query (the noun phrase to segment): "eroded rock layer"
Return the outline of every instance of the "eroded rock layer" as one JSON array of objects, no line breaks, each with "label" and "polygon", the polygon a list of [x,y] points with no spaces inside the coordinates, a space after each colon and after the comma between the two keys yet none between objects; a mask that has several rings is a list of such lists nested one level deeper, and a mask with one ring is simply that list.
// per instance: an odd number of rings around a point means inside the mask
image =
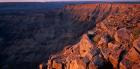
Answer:
[{"label": "eroded rock layer", "polygon": [[[65,8],[71,10],[72,10],[71,14],[76,14],[74,15],[80,16],[79,20],[83,20],[85,21],[87,17],[89,21],[91,21],[95,18],[94,17],[98,20],[99,18],[99,21],[96,22],[96,27],[90,30],[82,36],[80,41],[77,44],[68,46],[65,47],[64,50],[54,55],[50,56],[50,58],[48,61],[47,68],[50,69],[139,69],[140,67],[140,21],[140,5],[128,4],[88,4],[85,5],[79,5],[69,6]],[[86,9],[84,10],[91,9],[91,11],[94,10],[94,12],[89,14],[96,14],[98,13],[98,17],[96,16],[95,15],[91,18],[88,18],[88,12],[84,13],[86,11],[82,10],[79,14],[79,10],[82,9]],[[106,12],[111,11],[107,14],[101,14],[107,11],[105,10],[107,9],[111,9]],[[96,10],[98,9],[99,11]],[[83,12],[84,14],[81,13]]]}]

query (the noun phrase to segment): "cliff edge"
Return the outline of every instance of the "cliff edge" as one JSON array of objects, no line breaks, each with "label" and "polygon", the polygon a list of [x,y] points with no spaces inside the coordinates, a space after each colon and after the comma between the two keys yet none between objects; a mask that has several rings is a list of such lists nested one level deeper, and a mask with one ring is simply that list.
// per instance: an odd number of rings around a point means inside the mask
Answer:
[{"label": "cliff edge", "polygon": [[[47,68],[50,69],[139,69],[140,65],[140,5],[132,4],[84,4],[86,5],[81,5],[67,6],[66,9],[71,10],[73,11],[69,13],[79,16],[80,16],[79,20],[82,21],[88,20],[91,21],[95,19],[96,17],[96,26],[91,29],[86,33],[82,35],[81,39],[78,43],[74,45],[66,46],[61,52],[51,56],[50,57],[49,61],[48,59]],[[84,12],[88,9],[92,10],[91,11]],[[93,15],[91,19],[89,15],[89,14]],[[93,11],[95,12],[90,13]],[[81,10],[83,11],[78,11]]]}]

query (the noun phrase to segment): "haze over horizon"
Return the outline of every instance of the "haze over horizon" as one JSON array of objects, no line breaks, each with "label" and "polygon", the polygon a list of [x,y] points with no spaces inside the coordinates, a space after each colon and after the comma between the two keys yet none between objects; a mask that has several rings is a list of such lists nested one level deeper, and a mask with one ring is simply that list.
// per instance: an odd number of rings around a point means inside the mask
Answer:
[{"label": "haze over horizon", "polygon": [[68,1],[110,1],[108,2],[117,1],[122,1],[123,3],[123,1],[136,2],[140,1],[140,0],[0,0],[0,2],[55,2]]}]

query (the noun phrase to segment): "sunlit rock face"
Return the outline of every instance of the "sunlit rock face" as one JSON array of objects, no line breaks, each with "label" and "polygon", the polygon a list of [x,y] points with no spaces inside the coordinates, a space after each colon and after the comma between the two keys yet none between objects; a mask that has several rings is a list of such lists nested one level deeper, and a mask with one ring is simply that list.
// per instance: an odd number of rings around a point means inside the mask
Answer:
[{"label": "sunlit rock face", "polygon": [[[57,55],[52,55],[48,61],[48,69],[53,69],[53,68],[57,69],[57,67],[52,66],[55,64],[60,65],[58,69],[138,69],[140,66],[140,49],[139,45],[140,29],[139,25],[140,11],[140,5],[128,4],[88,4],[82,5],[83,4],[80,5],[66,6],[66,9],[73,11],[70,13],[76,15],[80,17],[82,17],[77,20],[81,22],[86,20],[87,17],[84,17],[89,15],[89,14],[93,15],[93,18],[87,20],[88,23],[88,20],[92,22],[92,21],[95,17],[94,17],[97,13],[97,7],[98,9],[98,15],[96,16],[96,26],[92,28],[87,32],[81,36],[81,38],[79,42],[73,45],[71,45],[65,48],[64,49],[62,52],[55,54]],[[88,9],[92,9],[84,14],[80,13],[77,12],[84,12]],[[94,12],[91,13],[92,10],[94,10]],[[85,11],[80,11],[83,9]],[[109,9],[111,10],[106,10]],[[106,13],[104,12],[107,11]],[[101,18],[104,17],[106,18]]]},{"label": "sunlit rock face", "polygon": [[[95,69],[105,67],[105,65],[109,64],[109,62],[107,62],[101,53],[100,49],[95,45],[94,44],[89,38],[86,34],[84,34],[81,39],[80,42],[75,45],[71,47],[66,50],[65,51],[65,52],[58,54],[60,56],[53,57],[52,55],[52,58],[48,61],[51,63],[48,63],[49,66],[48,69],[56,68],[57,69],[64,69],[62,68],[71,69],[84,69],[88,68],[92,69],[92,66],[95,66]],[[67,51],[72,52],[67,55],[66,56],[66,52],[68,53]],[[56,66],[55,68],[54,64],[55,64],[59,65],[60,63],[60,66]],[[51,65],[52,63],[52,66],[49,65]],[[61,67],[62,66],[64,67]]]},{"label": "sunlit rock face", "polygon": [[[50,10],[42,10],[35,8],[36,10],[32,9],[28,10],[12,11],[8,11],[0,12],[0,69],[36,69],[34,68],[47,69],[55,68],[58,69],[88,69],[86,68],[93,69],[110,69],[115,68],[113,69],[122,68],[132,68],[134,69],[139,68],[138,60],[139,52],[139,45],[140,23],[140,4],[129,4],[101,3],[97,3],[95,4],[83,4],[67,5],[63,8]],[[130,60],[130,66],[127,66],[128,62],[125,60]],[[130,52],[134,52],[135,56]],[[17,8],[21,6],[16,6]],[[32,7],[26,8],[28,9]],[[12,4],[7,4],[10,5]]]}]

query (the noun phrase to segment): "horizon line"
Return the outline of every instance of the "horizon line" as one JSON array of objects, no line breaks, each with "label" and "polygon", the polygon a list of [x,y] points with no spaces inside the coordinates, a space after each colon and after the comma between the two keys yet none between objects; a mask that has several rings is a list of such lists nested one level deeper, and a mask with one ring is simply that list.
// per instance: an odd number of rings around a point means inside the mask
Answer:
[{"label": "horizon line", "polygon": [[22,3],[27,2],[38,2],[42,3],[45,2],[43,3],[50,2],[136,2],[140,3],[140,1],[8,1],[10,2],[6,1],[8,2],[2,1],[0,1],[0,3],[7,3],[12,2],[10,3],[14,2],[12,3],[17,2],[22,2],[20,3],[24,2]]},{"label": "horizon line", "polygon": [[0,1],[0,3],[3,2],[4,3],[9,2],[7,3],[12,2],[140,2],[140,1],[79,1],[75,0],[77,1]]}]

